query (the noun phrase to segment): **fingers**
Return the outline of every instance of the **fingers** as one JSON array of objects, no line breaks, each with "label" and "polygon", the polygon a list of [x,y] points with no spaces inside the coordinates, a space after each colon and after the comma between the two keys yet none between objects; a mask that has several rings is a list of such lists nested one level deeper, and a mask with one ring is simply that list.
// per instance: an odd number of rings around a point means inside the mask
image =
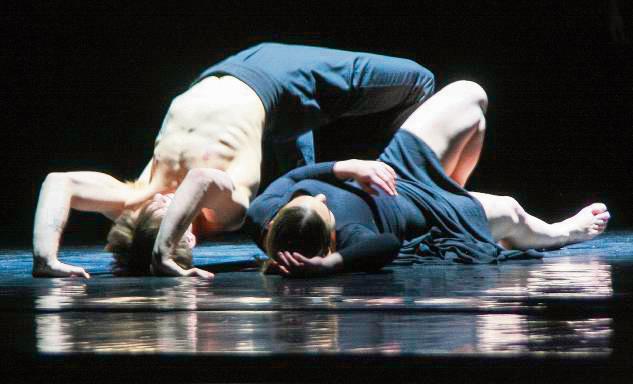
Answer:
[{"label": "fingers", "polygon": [[71,277],[81,277],[86,279],[90,279],[90,276],[83,268],[79,267],[73,267],[69,275]]},{"label": "fingers", "polygon": [[207,279],[212,279],[214,278],[214,274],[210,272],[197,268],[192,268],[188,270],[187,269],[186,276],[193,277],[199,277]]},{"label": "fingers", "polygon": [[[281,259],[283,262],[283,266],[290,268],[290,269],[303,267],[304,263],[297,258],[293,257],[292,253],[285,251],[287,252],[279,252],[278,255]],[[296,255],[302,256],[297,253],[293,253]]]},{"label": "fingers", "polygon": [[294,258],[300,262],[305,263],[310,263],[311,259],[307,258],[301,254],[297,252],[293,252],[292,255]]},{"label": "fingers", "polygon": [[283,252],[278,252],[277,256],[279,257],[278,264],[280,266],[285,266],[285,267],[289,266],[289,262],[287,261]]},{"label": "fingers", "polygon": [[393,196],[397,194],[395,177],[385,168],[384,168],[380,170],[380,175],[383,180],[387,183],[390,189],[390,193],[389,194]]},{"label": "fingers", "polygon": [[[352,178],[354,178],[366,192],[373,195],[378,194],[378,190],[382,190],[387,194],[391,196],[397,195],[396,182],[397,174],[393,168],[387,164],[379,161],[354,160],[355,171],[349,172]],[[342,164],[346,164],[346,162],[338,162]]]},{"label": "fingers", "polygon": [[392,167],[385,163],[382,163],[384,167],[392,176],[395,180],[397,177],[397,175],[395,171]]},{"label": "fingers", "polygon": [[[281,258],[277,261],[273,260],[272,261],[271,265],[280,273],[285,276],[291,276],[291,273],[287,266],[286,267],[287,264],[282,255],[281,252],[278,252],[278,257]],[[285,262],[286,265],[281,264]]]},{"label": "fingers", "polygon": [[310,273],[314,266],[311,260],[296,252],[291,253],[291,252],[286,251],[277,253],[278,259],[277,266],[284,276],[293,277],[297,277],[304,276]]},{"label": "fingers", "polygon": [[290,254],[290,252],[286,252],[286,259],[290,261],[290,262],[293,267],[300,268],[304,266],[304,264],[303,262],[298,260],[293,254]]},{"label": "fingers", "polygon": [[197,268],[193,268],[185,269],[176,263],[173,259],[170,258],[165,260],[153,260],[151,267],[154,274],[158,276],[195,277],[201,277],[207,279],[211,279],[215,276],[213,273]]},{"label": "fingers", "polygon": [[284,275],[287,276],[291,276],[291,274],[289,270],[285,267],[281,265],[277,265],[278,270]]},{"label": "fingers", "polygon": [[90,275],[86,272],[84,268],[67,264],[61,263],[56,263],[51,269],[48,275],[52,277],[80,277],[88,279],[90,278]]},{"label": "fingers", "polygon": [[391,196],[397,195],[396,182],[397,174],[390,165],[377,161],[373,163],[377,164],[375,170],[375,176],[371,177],[373,183],[380,187],[384,191]]},{"label": "fingers", "polygon": [[384,176],[378,173],[377,174],[372,176],[371,178],[371,182],[391,196],[395,195],[395,182],[393,186],[391,186],[389,182],[389,177]]},{"label": "fingers", "polygon": [[278,252],[277,257],[278,255],[278,261],[275,263],[279,271],[285,276],[292,276],[290,264],[289,260],[288,260],[283,252]]}]

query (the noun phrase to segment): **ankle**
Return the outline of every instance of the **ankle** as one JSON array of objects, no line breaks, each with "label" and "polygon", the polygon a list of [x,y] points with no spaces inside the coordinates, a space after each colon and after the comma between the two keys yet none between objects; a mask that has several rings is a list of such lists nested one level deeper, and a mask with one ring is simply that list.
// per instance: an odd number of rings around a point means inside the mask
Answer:
[{"label": "ankle", "polygon": [[552,224],[551,225],[554,231],[556,239],[558,240],[558,245],[561,247],[574,242],[573,232],[571,228],[570,223],[566,222],[569,220],[565,220],[560,222]]}]

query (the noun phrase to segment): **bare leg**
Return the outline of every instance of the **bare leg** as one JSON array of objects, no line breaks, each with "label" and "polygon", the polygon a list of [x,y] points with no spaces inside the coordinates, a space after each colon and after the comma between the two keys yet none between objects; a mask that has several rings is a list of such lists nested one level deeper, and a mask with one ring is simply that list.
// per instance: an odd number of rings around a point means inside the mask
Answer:
[{"label": "bare leg", "polygon": [[414,134],[426,142],[438,157],[446,173],[463,187],[476,165],[482,148],[485,125],[484,113],[487,106],[487,96],[484,90],[474,82],[466,81],[457,81],[446,86],[424,103],[405,121],[402,128]]},{"label": "bare leg", "polygon": [[561,222],[549,224],[538,218],[527,213],[516,200],[508,196],[498,196],[474,192],[469,192],[481,202],[489,222],[490,229],[495,240],[500,242],[504,247],[521,249],[536,248],[558,248],[568,244],[589,240],[602,233],[606,228],[610,216],[606,206],[601,203],[594,203],[584,208],[577,214]]},{"label": "bare leg", "polygon": [[485,128],[485,119],[482,114],[479,124],[481,125],[474,130],[472,135],[464,147],[458,159],[458,161],[454,171],[450,176],[452,178],[460,185],[463,187],[472,173],[478,162],[483,145]]}]

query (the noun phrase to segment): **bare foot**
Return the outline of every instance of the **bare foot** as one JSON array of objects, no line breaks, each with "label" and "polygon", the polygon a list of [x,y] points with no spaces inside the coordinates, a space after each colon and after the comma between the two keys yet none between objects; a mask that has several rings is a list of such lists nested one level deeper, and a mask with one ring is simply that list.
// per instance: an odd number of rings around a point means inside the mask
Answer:
[{"label": "bare foot", "polygon": [[610,218],[610,215],[605,204],[599,203],[594,203],[582,209],[578,214],[563,221],[558,224],[569,233],[569,239],[566,243],[568,244],[581,242],[589,240],[604,232],[605,229]]}]

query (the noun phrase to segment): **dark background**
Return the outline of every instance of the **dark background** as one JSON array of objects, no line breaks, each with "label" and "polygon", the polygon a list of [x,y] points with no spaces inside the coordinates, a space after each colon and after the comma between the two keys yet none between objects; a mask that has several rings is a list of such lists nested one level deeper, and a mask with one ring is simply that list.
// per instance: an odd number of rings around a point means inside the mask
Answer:
[{"label": "dark background", "polygon": [[[549,221],[560,220],[593,201],[605,201],[612,212],[612,227],[633,227],[631,149],[633,142],[633,79],[631,45],[612,43],[607,22],[607,1],[483,1],[339,2],[313,1],[210,1],[200,5],[165,5],[135,2],[96,4],[81,2],[2,2],[0,16],[2,32],[2,113],[1,167],[4,186],[0,195],[0,244],[4,246],[29,246],[38,190],[46,174],[53,171],[90,170],[105,172],[122,179],[135,179],[152,155],[153,141],[172,98],[184,91],[200,71],[230,54],[262,41],[310,44],[343,49],[369,51],[412,58],[435,72],[438,88],[460,78],[478,81],[489,93],[488,129],[483,156],[470,184],[469,189],[515,196],[529,211]],[[66,243],[104,241],[109,222],[97,215],[72,213],[66,235]],[[629,39],[633,38],[630,1],[620,1]]]}]

